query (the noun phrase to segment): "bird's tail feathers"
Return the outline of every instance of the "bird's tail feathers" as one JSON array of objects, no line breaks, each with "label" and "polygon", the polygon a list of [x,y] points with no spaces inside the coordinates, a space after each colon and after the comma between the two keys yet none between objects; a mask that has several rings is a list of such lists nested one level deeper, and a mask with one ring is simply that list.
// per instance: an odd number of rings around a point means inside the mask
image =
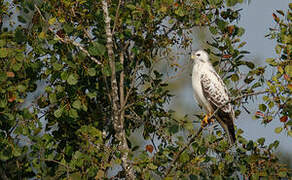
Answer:
[{"label": "bird's tail feathers", "polygon": [[[235,143],[236,139],[235,135],[235,131],[234,126],[232,121],[226,121],[223,119],[221,119],[218,121],[219,123],[222,127],[226,133],[228,137],[229,142],[232,146]],[[229,122],[233,124],[227,124],[224,122]]]},{"label": "bird's tail feathers", "polygon": [[227,133],[230,144],[234,144],[236,140],[235,133],[235,131],[234,126],[227,126],[228,131],[227,129],[226,133]]}]

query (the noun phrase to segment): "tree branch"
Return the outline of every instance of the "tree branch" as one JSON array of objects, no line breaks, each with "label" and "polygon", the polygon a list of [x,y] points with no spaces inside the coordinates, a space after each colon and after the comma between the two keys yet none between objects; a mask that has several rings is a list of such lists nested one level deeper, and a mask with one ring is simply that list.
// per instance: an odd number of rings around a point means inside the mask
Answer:
[{"label": "tree branch", "polygon": [[121,0],[119,0],[118,5],[115,16],[114,25],[113,24],[112,34],[114,34],[116,26],[118,21],[119,15],[119,11],[121,3]]},{"label": "tree branch", "polygon": [[139,66],[137,64],[132,75],[130,79],[131,81],[130,87],[128,91],[127,92],[126,96],[124,100],[124,102],[125,103],[121,104],[121,110],[119,111],[123,111],[129,107],[133,105],[134,104],[130,104],[126,105],[129,97],[131,95],[133,88],[134,90],[135,80],[136,74]]},{"label": "tree branch", "polygon": [[119,108],[119,103],[118,88],[116,76],[115,63],[115,59],[113,49],[112,33],[111,31],[110,24],[111,18],[110,20],[108,9],[108,5],[106,0],[102,0],[102,7],[104,15],[105,27],[106,34],[107,40],[107,45],[106,45],[109,58],[109,62],[111,70],[111,87],[112,91],[111,94],[112,100],[113,120],[114,128],[116,133],[115,136],[118,141],[119,141],[119,145],[118,146],[121,153],[121,155],[122,165],[126,173],[126,178],[129,179],[135,179],[135,176],[134,171],[130,162],[129,161],[128,157],[129,151],[130,151],[127,143],[125,130],[124,127],[124,119],[119,116],[123,113],[120,113]]},{"label": "tree branch", "polygon": [[[166,178],[174,167],[175,164],[182,153],[193,143],[202,131],[204,127],[200,127],[200,128],[196,134],[189,140],[188,144],[183,147],[175,156],[170,165],[165,172],[165,176]],[[253,96],[266,93],[269,91],[257,91],[259,92],[255,92],[241,95],[234,98],[233,98],[225,103],[218,107],[208,119],[209,120],[215,117],[215,115],[218,111],[219,110],[229,103],[230,103],[243,98],[246,97]]]},{"label": "tree branch", "polygon": [[[92,60],[93,60],[96,64],[101,65],[103,64],[95,58],[96,57],[91,56],[87,50],[80,44],[73,40],[72,40],[66,36],[63,38],[59,36],[59,35],[55,33],[53,29],[50,27],[48,27],[48,29],[52,34],[53,32],[54,36],[62,42],[66,44],[70,43],[77,47],[84,53]],[[45,19],[37,5],[35,5],[35,7],[37,10],[39,14],[42,19],[42,20],[46,22],[46,19]]]},{"label": "tree branch", "polygon": [[216,109],[208,119],[209,120],[210,120],[215,117],[215,114],[222,108],[226,105],[237,100],[241,99],[245,97],[253,96],[266,93],[269,91],[264,90],[266,91],[261,91],[245,94],[241,95],[231,99],[231,100],[228,101],[223,104]]}]

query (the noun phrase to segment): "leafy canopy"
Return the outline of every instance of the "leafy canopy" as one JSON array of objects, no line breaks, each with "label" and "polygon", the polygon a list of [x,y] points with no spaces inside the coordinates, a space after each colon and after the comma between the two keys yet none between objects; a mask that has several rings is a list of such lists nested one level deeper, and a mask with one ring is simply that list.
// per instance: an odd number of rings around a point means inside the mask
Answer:
[{"label": "leafy canopy", "polygon": [[[280,120],[283,126],[275,128],[276,133],[283,131],[292,136],[291,122],[292,106],[291,93],[292,89],[291,36],[292,3],[286,11],[279,10],[272,15],[277,25],[267,36],[277,42],[275,50],[279,57],[270,58],[265,61],[278,71],[270,77],[263,76],[267,67],[256,66],[253,62],[244,60],[245,54],[250,53],[242,49],[246,43],[240,40],[245,28],[236,25],[241,11],[234,6],[244,0],[189,0],[185,1],[163,0],[152,1],[144,0],[132,1],[112,1],[108,3],[111,20],[116,77],[119,89],[124,91],[124,103],[118,104],[125,124],[125,133],[128,138],[136,129],[142,129],[141,134],[145,140],[150,140],[145,149],[134,145],[132,141],[127,141],[129,148],[129,159],[135,172],[135,176],[140,179],[150,179],[158,176],[166,179],[179,178],[188,178],[193,179],[207,177],[221,179],[228,178],[291,177],[291,173],[285,164],[280,163],[275,151],[279,144],[279,140],[267,145],[263,137],[255,141],[244,139],[242,129],[237,129],[238,145],[231,150],[220,130],[200,135],[191,142],[178,134],[183,131],[189,136],[197,133],[196,127],[200,126],[192,117],[176,118],[173,112],[166,107],[172,101],[165,75],[154,67],[160,62],[159,57],[170,55],[172,47],[178,47],[188,51],[192,43],[191,33],[195,27],[202,27],[212,34],[212,41],[208,41],[206,48],[212,56],[212,62],[219,70],[234,97],[254,92],[260,89],[266,89],[267,93],[263,97],[264,103],[259,105],[259,110],[254,117],[262,119],[263,123]],[[126,177],[125,170],[110,173],[111,169],[122,165],[122,152],[115,134],[111,93],[112,69],[109,64],[109,53],[107,47],[104,16],[101,1],[91,0],[59,0],[43,1],[27,0],[26,1],[0,2],[0,173],[2,179],[36,178],[69,179],[95,179],[113,176]],[[237,116],[242,112],[244,103],[253,98],[249,96],[234,102]],[[174,162],[177,152],[186,147],[188,142],[191,146],[185,149]],[[245,67],[248,73],[242,80],[240,71]],[[178,69],[169,58],[171,68]],[[242,89],[233,88],[243,84]]]}]

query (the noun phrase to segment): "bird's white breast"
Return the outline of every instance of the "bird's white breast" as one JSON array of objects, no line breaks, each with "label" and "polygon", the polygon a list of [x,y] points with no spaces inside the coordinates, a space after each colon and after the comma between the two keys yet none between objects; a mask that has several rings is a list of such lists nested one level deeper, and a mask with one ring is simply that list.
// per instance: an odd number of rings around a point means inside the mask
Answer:
[{"label": "bird's white breast", "polygon": [[193,67],[192,76],[192,84],[194,92],[194,96],[198,103],[209,113],[211,113],[213,111],[211,106],[207,99],[205,97],[203,93],[201,82],[201,78],[200,80],[203,70],[203,69],[208,68],[210,68],[206,66],[206,65],[198,63],[195,63]]}]

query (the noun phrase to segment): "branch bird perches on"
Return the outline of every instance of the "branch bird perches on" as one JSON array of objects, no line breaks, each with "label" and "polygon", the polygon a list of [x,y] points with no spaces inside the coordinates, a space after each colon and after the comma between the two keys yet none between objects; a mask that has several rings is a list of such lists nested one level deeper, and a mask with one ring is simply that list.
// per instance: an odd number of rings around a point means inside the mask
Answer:
[{"label": "branch bird perches on", "polygon": [[[201,133],[203,130],[205,128],[201,126],[195,135],[192,136],[189,141],[175,156],[168,167],[165,172],[165,176],[163,177],[167,177],[170,173],[174,167],[174,165],[177,161],[182,153],[192,144]],[[261,91],[245,94],[241,95],[231,99],[220,106],[214,111],[212,115],[208,117],[208,120],[210,120],[215,117],[215,115],[218,111],[218,110],[226,105],[226,104],[231,103],[243,98],[251,96],[254,96],[267,93],[269,91],[263,90],[265,91]]]}]

